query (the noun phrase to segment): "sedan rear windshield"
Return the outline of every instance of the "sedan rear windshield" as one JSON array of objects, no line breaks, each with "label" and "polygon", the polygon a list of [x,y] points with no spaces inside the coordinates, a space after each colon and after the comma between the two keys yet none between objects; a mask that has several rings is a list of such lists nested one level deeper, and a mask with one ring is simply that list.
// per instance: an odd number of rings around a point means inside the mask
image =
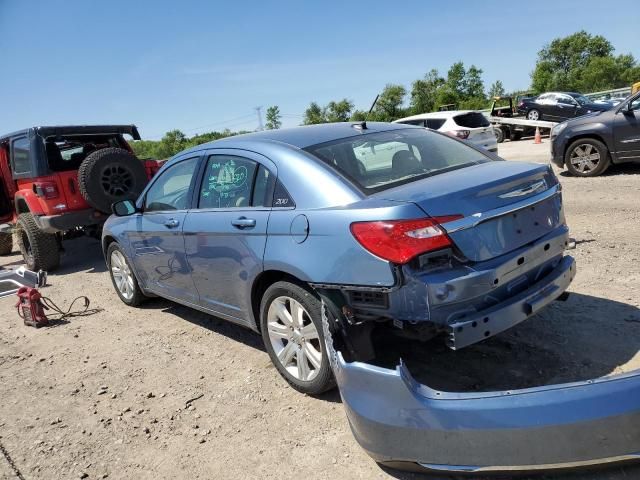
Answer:
[{"label": "sedan rear windshield", "polygon": [[453,118],[456,124],[462,127],[471,128],[475,128],[488,127],[490,124],[488,120],[482,113],[476,112],[467,113],[455,116]]},{"label": "sedan rear windshield", "polygon": [[491,159],[479,151],[447,136],[424,129],[404,129],[362,135],[343,139],[336,141],[307,147],[306,150],[334,168],[353,182],[362,190],[368,193],[378,192],[401,184],[453,170],[491,161]]}]

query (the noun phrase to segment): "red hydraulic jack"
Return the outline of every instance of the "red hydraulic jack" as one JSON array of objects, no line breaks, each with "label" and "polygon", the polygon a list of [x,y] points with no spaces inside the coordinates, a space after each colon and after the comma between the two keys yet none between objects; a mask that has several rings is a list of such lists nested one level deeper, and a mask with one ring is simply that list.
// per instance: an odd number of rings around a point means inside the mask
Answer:
[{"label": "red hydraulic jack", "polygon": [[23,286],[17,291],[18,301],[15,305],[18,311],[18,315],[24,320],[24,324],[38,328],[49,325],[49,322],[44,311],[46,307],[42,304],[42,297],[39,291],[35,288]]}]

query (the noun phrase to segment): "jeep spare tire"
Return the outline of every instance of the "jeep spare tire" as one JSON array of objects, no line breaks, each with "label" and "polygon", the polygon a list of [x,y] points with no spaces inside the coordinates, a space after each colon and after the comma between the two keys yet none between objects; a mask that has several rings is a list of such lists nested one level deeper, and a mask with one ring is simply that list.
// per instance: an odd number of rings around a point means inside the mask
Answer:
[{"label": "jeep spare tire", "polygon": [[146,171],[142,162],[128,151],[120,148],[106,148],[95,151],[88,155],[79,167],[78,176],[79,189],[82,195],[91,206],[104,213],[110,213],[112,203],[123,200],[135,200],[140,194],[148,181]]}]

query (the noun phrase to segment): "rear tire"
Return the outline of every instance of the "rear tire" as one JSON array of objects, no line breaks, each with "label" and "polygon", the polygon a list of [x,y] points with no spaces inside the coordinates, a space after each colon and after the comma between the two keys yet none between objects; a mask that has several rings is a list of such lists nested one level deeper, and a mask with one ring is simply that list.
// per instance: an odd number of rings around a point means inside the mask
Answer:
[{"label": "rear tire", "polygon": [[497,143],[503,143],[503,142],[505,138],[505,134],[503,129],[499,127],[494,127],[493,130],[494,130],[494,134],[496,138]]},{"label": "rear tire", "polygon": [[261,332],[266,349],[274,365],[282,377],[295,389],[305,394],[316,395],[334,388],[335,383],[324,341],[322,324],[321,303],[317,297],[301,286],[285,281],[273,283],[264,293],[261,304],[260,313]]},{"label": "rear tire", "polygon": [[579,177],[592,177],[600,175],[606,171],[610,164],[610,155],[607,146],[603,143],[597,140],[589,138],[575,140],[567,149],[565,155],[565,165],[568,171],[573,175]]},{"label": "rear tire", "polygon": [[527,112],[527,118],[528,120],[537,121],[542,120],[542,115],[540,111],[536,109],[532,109]]},{"label": "rear tire", "polygon": [[8,255],[12,253],[13,249],[13,237],[11,233],[0,233],[0,255]]},{"label": "rear tire", "polygon": [[522,131],[512,131],[510,135],[510,140],[513,141],[519,141],[522,137]]},{"label": "rear tire", "polygon": [[31,213],[23,213],[19,215],[16,225],[16,235],[17,243],[28,269],[34,271],[42,270],[47,271],[51,271],[58,267],[60,263],[60,257],[59,246],[55,234],[45,232],[40,229]]}]

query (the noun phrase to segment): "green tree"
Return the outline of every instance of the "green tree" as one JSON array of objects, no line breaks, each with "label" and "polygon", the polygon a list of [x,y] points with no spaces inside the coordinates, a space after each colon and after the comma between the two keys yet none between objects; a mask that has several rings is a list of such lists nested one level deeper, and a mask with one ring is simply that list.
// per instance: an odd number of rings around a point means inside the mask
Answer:
[{"label": "green tree", "polygon": [[406,111],[402,107],[407,92],[404,86],[401,85],[387,84],[381,93],[369,119],[372,120],[390,122],[405,115]]},{"label": "green tree", "polygon": [[503,84],[501,80],[497,80],[490,86],[489,90],[488,95],[491,98],[501,96],[505,96],[505,90]]},{"label": "green tree", "polygon": [[640,71],[637,63],[632,55],[624,55],[614,56],[614,47],[607,39],[599,35],[592,35],[583,30],[562,38],[556,38],[539,51],[536,65],[531,75],[533,89],[539,92],[551,90],[565,90],[590,91],[621,87],[629,85]]},{"label": "green tree", "polygon": [[157,158],[161,159],[171,157],[187,147],[187,140],[185,135],[182,131],[175,129],[177,130],[172,130],[166,133],[160,141],[156,149]]},{"label": "green tree", "polygon": [[349,120],[354,104],[346,98],[337,102],[333,101],[329,102],[324,109],[324,116],[326,122],[345,122]]},{"label": "green tree", "polygon": [[445,79],[441,77],[436,69],[432,69],[421,79],[414,81],[412,85],[410,106],[411,104],[411,112],[414,114],[426,113],[435,110],[439,89],[441,89],[445,83]]},{"label": "green tree", "polygon": [[278,106],[272,106],[267,108],[266,115],[266,122],[265,126],[267,130],[279,129],[282,124],[281,119],[281,115]]},{"label": "green tree", "polygon": [[315,102],[311,102],[308,108],[305,110],[303,124],[308,125],[326,123],[326,119],[325,114],[322,108]]}]

